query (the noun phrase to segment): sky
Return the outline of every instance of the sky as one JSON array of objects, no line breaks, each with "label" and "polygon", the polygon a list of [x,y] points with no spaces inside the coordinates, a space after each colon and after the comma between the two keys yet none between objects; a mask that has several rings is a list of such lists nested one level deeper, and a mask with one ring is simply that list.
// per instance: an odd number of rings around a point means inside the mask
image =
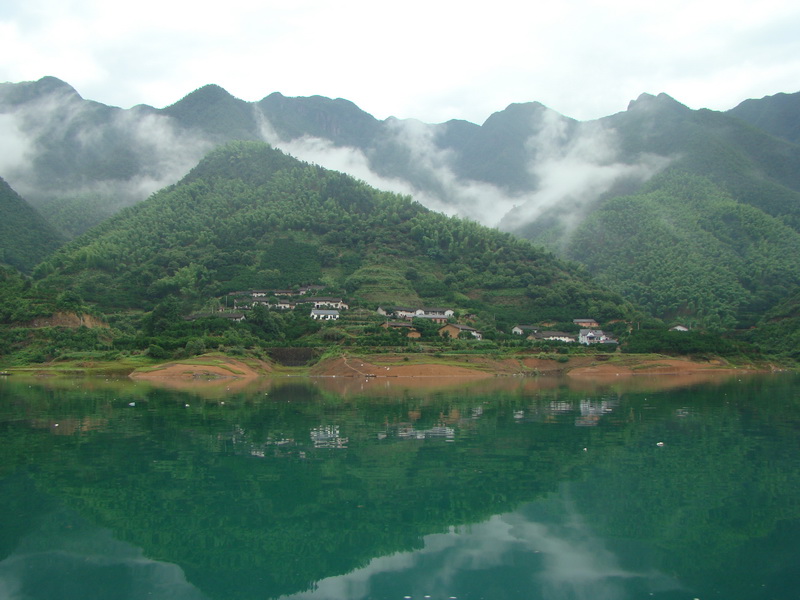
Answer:
[{"label": "sky", "polygon": [[666,93],[692,108],[727,110],[745,99],[800,90],[800,4],[794,0],[663,0],[652,3],[628,0],[568,0],[530,4],[501,0],[485,3],[407,0],[401,4],[358,0],[228,0],[224,2],[145,0],[129,3],[100,0],[13,0],[0,4],[0,81],[32,81],[50,74],[71,84],[84,98],[123,108],[145,103],[161,109],[205,84],[215,83],[242,100],[257,101],[275,91],[291,97],[315,95],[346,98],[379,119],[395,116],[437,123],[456,118],[479,123],[511,103],[537,101],[569,117],[586,121],[622,111],[641,93]]}]

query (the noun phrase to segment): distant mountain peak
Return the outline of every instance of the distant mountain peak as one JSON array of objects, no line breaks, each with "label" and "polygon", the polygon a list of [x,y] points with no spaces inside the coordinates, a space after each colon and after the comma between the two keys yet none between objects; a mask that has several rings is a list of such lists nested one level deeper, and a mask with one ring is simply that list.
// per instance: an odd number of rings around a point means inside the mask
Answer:
[{"label": "distant mountain peak", "polygon": [[627,111],[647,110],[660,109],[658,110],[669,109],[676,109],[689,111],[690,109],[667,94],[662,92],[656,96],[649,93],[642,93],[634,100],[630,100]]},{"label": "distant mountain peak", "polygon": [[183,104],[191,103],[190,104],[202,102],[203,103],[236,100],[236,98],[226,90],[217,84],[207,84],[185,95],[181,100],[170,106],[174,107]]},{"label": "distant mountain peak", "polygon": [[49,96],[58,95],[65,97],[73,97],[78,100],[82,99],[77,90],[67,83],[53,76],[46,76],[36,81],[23,82],[16,84],[10,83],[0,84],[0,97],[3,101],[13,105],[26,103],[41,98]]}]

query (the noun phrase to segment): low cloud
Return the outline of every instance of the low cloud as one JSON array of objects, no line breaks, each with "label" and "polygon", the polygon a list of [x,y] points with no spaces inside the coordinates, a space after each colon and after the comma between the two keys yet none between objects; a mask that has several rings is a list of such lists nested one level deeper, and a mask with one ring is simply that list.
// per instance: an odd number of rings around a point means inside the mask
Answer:
[{"label": "low cloud", "polygon": [[423,204],[435,210],[464,217],[489,226],[497,226],[501,217],[521,201],[521,197],[512,195],[498,187],[488,183],[464,178],[457,175],[452,168],[455,158],[452,150],[441,149],[436,143],[435,128],[416,120],[391,120],[389,125],[394,141],[409,151],[412,164],[417,169],[434,184],[431,188],[440,190],[439,195],[428,191],[417,191],[417,199]]},{"label": "low cloud", "polygon": [[[60,199],[87,197],[100,198],[109,212],[141,201],[157,190],[179,180],[213,147],[211,143],[174,127],[169,117],[153,113],[147,114],[144,109],[123,110],[86,102],[67,88],[10,109],[0,117],[0,173],[16,191],[36,206],[42,207]],[[91,177],[92,171],[109,175],[95,178]]]},{"label": "low cloud", "polygon": [[0,114],[0,177],[8,178],[8,174],[17,172],[29,163],[32,149],[31,141],[20,128],[17,120],[13,115],[5,114]]},{"label": "low cloud", "polygon": [[329,140],[311,136],[304,136],[288,141],[282,139],[259,107],[254,105],[255,114],[261,138],[267,143],[301,160],[350,175],[365,182],[370,185],[379,189],[406,195],[412,195],[416,192],[409,183],[401,179],[382,176],[372,170],[369,160],[362,150],[351,147],[336,146]]},{"label": "low cloud", "polygon": [[302,160],[351,175],[378,189],[408,195],[429,209],[451,216],[458,216],[496,227],[501,216],[520,202],[520,198],[512,196],[495,186],[482,182],[460,178],[454,172],[451,166],[453,160],[452,151],[440,149],[436,144],[434,129],[429,125],[413,120],[402,121],[394,119],[387,121],[389,134],[387,144],[395,146],[407,155],[412,177],[426,182],[424,186],[415,185],[400,175],[393,177],[379,174],[373,166],[375,150],[364,151],[358,148],[335,146],[330,140],[306,136],[287,141],[281,139],[265,115],[256,107],[256,115],[262,140]]},{"label": "low cloud", "polygon": [[[283,141],[256,103],[253,107],[263,140],[300,159],[349,174],[377,188],[409,196],[432,210],[512,231],[545,216],[558,218],[567,229],[574,226],[588,207],[623,183],[640,184],[665,167],[669,160],[655,155],[641,155],[632,160],[621,156],[616,131],[598,122],[579,123],[547,110],[530,125],[532,133],[525,147],[528,170],[538,187],[520,195],[496,185],[463,177],[456,169],[456,151],[440,147],[437,136],[442,127],[413,120],[390,119],[384,122],[384,137],[374,146],[362,148],[336,146],[331,140],[308,136]],[[178,181],[213,147],[213,143],[174,125],[172,119],[143,106],[125,111],[85,101],[68,87],[0,114],[0,175],[25,198],[46,213],[51,205],[90,197],[109,214],[144,199],[157,190]],[[103,178],[91,178],[93,169]]]},{"label": "low cloud", "polygon": [[545,215],[557,218],[568,230],[577,224],[587,208],[620,184],[642,184],[670,163],[668,158],[650,154],[639,155],[633,162],[622,160],[616,131],[597,122],[578,124],[553,111],[544,112],[541,120],[531,126],[535,131],[528,141],[525,149],[529,172],[538,184],[534,190],[523,194],[515,194],[489,183],[468,179],[456,174],[454,150],[442,149],[436,142],[436,127],[414,120],[387,119],[388,139],[384,142],[403,158],[392,166],[397,175],[392,177],[376,173],[376,161],[381,161],[378,150],[336,146],[329,140],[306,136],[289,141],[282,140],[264,115],[257,109],[263,140],[299,158],[354,176],[377,188],[408,195],[432,210],[473,220],[488,226],[514,231]]},{"label": "low cloud", "polygon": [[573,130],[566,119],[557,113],[549,111],[544,114],[538,130],[526,143],[529,157],[529,171],[538,182],[537,189],[500,224],[506,230],[516,230],[520,225],[532,223],[545,214],[558,219],[568,230],[577,225],[587,209],[616,186],[623,183],[641,184],[666,167],[671,162],[669,158],[653,154],[640,154],[633,163],[620,159],[620,144],[615,130],[597,122],[581,123]]}]

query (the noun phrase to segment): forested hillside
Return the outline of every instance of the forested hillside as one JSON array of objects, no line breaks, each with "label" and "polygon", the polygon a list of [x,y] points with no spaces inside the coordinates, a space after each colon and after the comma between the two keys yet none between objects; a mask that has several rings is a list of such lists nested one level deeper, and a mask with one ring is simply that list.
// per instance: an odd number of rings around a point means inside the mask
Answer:
[{"label": "forested hillside", "polygon": [[800,143],[800,92],[790,93],[781,93],[759,99],[749,99],[744,101],[727,113],[743,120],[760,129],[778,137],[794,143]]},{"label": "forested hillside", "polygon": [[710,111],[693,111],[666,96],[644,96],[633,103],[627,111],[601,121],[616,134],[620,157],[628,161],[652,151],[666,160],[661,171],[642,185],[621,180],[595,202],[583,203],[579,199],[554,206],[535,220],[510,229],[584,265],[604,283],[628,299],[643,304],[653,315],[670,320],[677,318],[711,328],[747,327],[796,288],[800,280],[796,257],[800,248],[800,146],[775,138],[730,116]]},{"label": "forested hillside", "polygon": [[8,264],[24,272],[30,272],[34,266],[64,243],[65,239],[34,209],[7,184],[5,180],[0,177],[0,264]]},{"label": "forested hillside", "polygon": [[[7,179],[47,220],[72,237],[182,178],[211,149],[232,140],[266,141],[301,159],[356,176],[378,189],[400,191],[427,207],[473,220],[533,241],[560,256],[584,262],[589,271],[631,301],[642,302],[660,318],[689,320],[708,327],[748,326],[796,288],[796,273],[787,261],[800,228],[800,149],[796,135],[800,114],[796,93],[748,101],[726,113],[691,109],[665,94],[640,96],[623,112],[593,121],[578,122],[535,102],[514,103],[492,115],[481,125],[456,120],[438,124],[391,118],[379,121],[347,100],[318,97],[290,98],[274,92],[258,102],[244,102],[215,85],[204,86],[164,109],[142,106],[124,110],[85,100],[65,82],[49,77],[36,82],[0,84],[0,132],[18,152],[6,159]],[[127,305],[159,299],[160,290],[190,288],[208,276],[222,283],[200,285],[195,297],[249,283],[281,281],[281,268],[266,265],[254,251],[241,247],[249,262],[233,270],[224,241],[214,238],[216,260],[198,259],[177,242],[174,265],[189,257],[185,271],[171,273],[170,258],[157,259],[134,280],[82,273],[77,284],[87,293],[113,282],[122,286],[112,304]],[[343,243],[332,251],[320,250],[318,272],[341,283],[360,268],[348,258],[362,252]],[[441,224],[443,240],[427,233],[418,241],[429,260],[461,260],[457,246],[449,246],[448,227]],[[397,298],[423,296],[424,284],[402,276],[390,286]],[[296,243],[329,246],[310,223],[289,229]],[[118,260],[114,250],[93,245],[83,265]],[[446,286],[451,292],[469,288],[456,271],[439,266],[462,287]],[[622,229],[632,213],[643,217],[629,237]],[[766,266],[756,275],[744,271],[744,266],[751,258]],[[206,180],[194,174],[170,194],[187,194],[185,185]],[[592,236],[590,230],[601,226],[614,235]],[[495,243],[514,249],[514,241],[506,235]],[[273,257],[290,246],[283,241],[271,250]],[[689,284],[679,285],[681,272],[692,273]],[[272,220],[293,219],[276,208]],[[683,244],[679,253],[667,241]],[[490,280],[501,272],[483,271]],[[359,215],[358,223],[376,225]],[[557,288],[550,299],[564,296]]]},{"label": "forested hillside", "polygon": [[37,268],[35,276],[46,286],[69,288],[102,308],[149,308],[170,295],[198,308],[234,290],[279,287],[321,282],[365,303],[442,303],[475,310],[489,309],[496,317],[532,321],[545,319],[568,320],[588,313],[602,320],[621,317],[631,309],[621,298],[596,286],[575,267],[564,264],[524,241],[468,221],[434,213],[408,198],[375,190],[351,177],[300,162],[262,143],[238,142],[214,151],[177,185],[164,190],[67,245]]},{"label": "forested hillside", "polygon": [[768,310],[800,285],[800,234],[780,220],[746,204],[738,202],[708,179],[673,171],[656,178],[638,194],[610,199],[586,218],[571,237],[565,251],[568,256],[585,264],[598,280],[655,314],[671,320],[718,329],[751,326]]}]

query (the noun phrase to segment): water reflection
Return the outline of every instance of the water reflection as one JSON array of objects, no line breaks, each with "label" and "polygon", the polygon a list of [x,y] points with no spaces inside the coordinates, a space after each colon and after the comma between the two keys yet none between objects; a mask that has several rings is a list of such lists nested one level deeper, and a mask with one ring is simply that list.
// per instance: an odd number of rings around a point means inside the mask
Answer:
[{"label": "water reflection", "polygon": [[791,376],[709,382],[673,390],[605,385],[594,392],[564,384],[535,386],[521,379],[476,382],[458,391],[399,386],[342,395],[312,381],[271,381],[246,392],[182,392],[119,382],[23,384],[3,381],[0,394],[0,598],[279,598],[458,598],[463,599],[600,598],[795,598],[800,542],[799,381]]},{"label": "water reflection", "polygon": [[568,488],[540,502],[525,505],[513,512],[495,516],[482,523],[450,529],[447,533],[425,536],[422,549],[374,559],[366,566],[342,576],[327,578],[317,583],[314,590],[282,597],[282,600],[364,600],[374,598],[443,598],[452,599],[499,598],[617,600],[646,597],[663,597],[664,593],[685,591],[677,580],[654,570],[635,571],[622,567],[618,558],[592,530],[570,502]]},{"label": "water reflection", "polygon": [[148,559],[140,549],[114,538],[112,532],[92,525],[75,512],[62,508],[58,508],[40,518],[33,530],[20,540],[18,547],[0,562],[0,598],[7,600],[47,598],[65,600],[94,598],[106,600],[137,598],[151,598],[155,600],[207,600],[206,596],[187,581],[182,570],[176,565]]}]

